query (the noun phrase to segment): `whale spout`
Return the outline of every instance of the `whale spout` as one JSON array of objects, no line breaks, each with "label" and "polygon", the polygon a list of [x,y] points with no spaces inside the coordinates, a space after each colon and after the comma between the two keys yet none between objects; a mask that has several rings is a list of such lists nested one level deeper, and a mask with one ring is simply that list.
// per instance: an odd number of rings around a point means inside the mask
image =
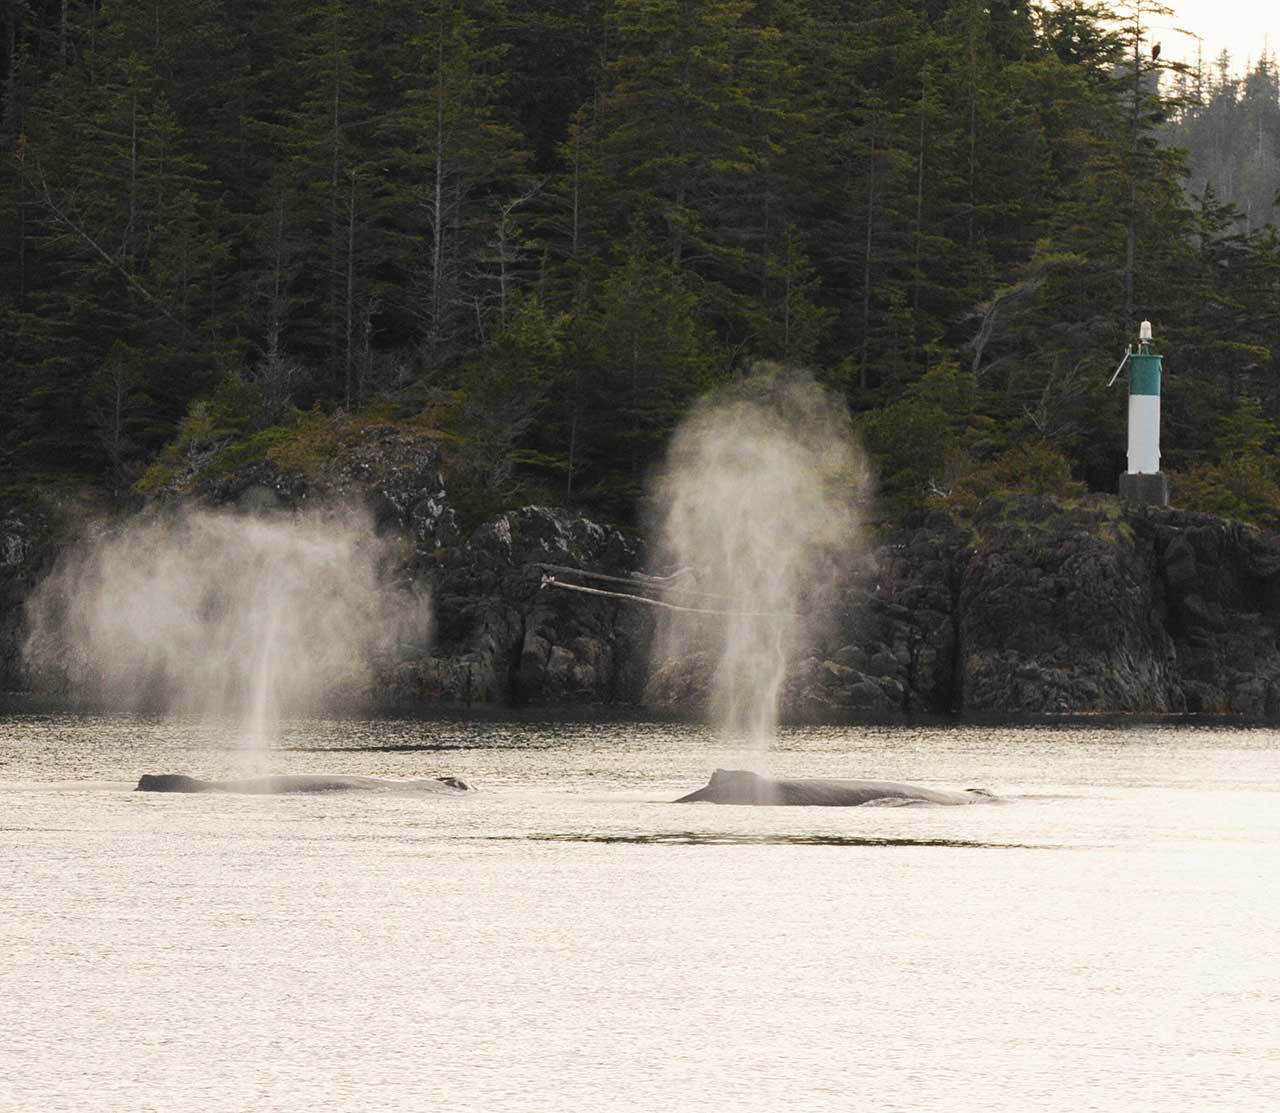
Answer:
[{"label": "whale spout", "polygon": [[858,806],[873,803],[899,804],[922,803],[941,805],[971,804],[996,801],[997,797],[985,789],[942,790],[892,782],[818,778],[800,779],[774,779],[748,771],[716,769],[706,786],[678,799],[676,803],[707,802],[721,804],[790,806]]},{"label": "whale spout", "polygon": [[135,791],[146,792],[194,793],[218,792],[248,794],[291,794],[342,791],[389,791],[407,793],[456,794],[474,791],[467,783],[454,776],[412,780],[391,780],[359,776],[333,775],[283,775],[224,781],[204,780],[181,774],[142,774]]}]

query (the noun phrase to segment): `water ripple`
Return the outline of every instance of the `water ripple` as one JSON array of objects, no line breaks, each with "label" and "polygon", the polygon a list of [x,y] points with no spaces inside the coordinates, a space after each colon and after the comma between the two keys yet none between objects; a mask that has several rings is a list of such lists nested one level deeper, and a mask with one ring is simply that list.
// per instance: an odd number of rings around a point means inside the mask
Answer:
[{"label": "water ripple", "polygon": [[813,834],[750,834],[688,831],[647,833],[609,834],[571,832],[567,833],[534,833],[518,836],[479,836],[484,841],[539,841],[573,843],[656,845],[774,845],[868,847],[934,847],[976,849],[1062,850],[1070,847],[1042,844],[998,843],[965,840],[871,836],[844,836]]}]

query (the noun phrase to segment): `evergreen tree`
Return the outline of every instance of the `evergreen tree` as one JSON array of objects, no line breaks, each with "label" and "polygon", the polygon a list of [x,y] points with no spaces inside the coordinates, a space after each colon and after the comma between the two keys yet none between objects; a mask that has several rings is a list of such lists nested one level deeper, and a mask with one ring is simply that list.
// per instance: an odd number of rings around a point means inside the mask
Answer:
[{"label": "evergreen tree", "polygon": [[492,21],[502,10],[495,5],[477,13],[457,0],[439,0],[422,5],[413,41],[413,67],[403,75],[402,97],[387,125],[393,171],[401,184],[396,193],[406,206],[396,229],[409,251],[400,263],[403,307],[411,315],[423,354],[431,366],[468,343],[483,342],[492,327],[500,299],[482,258],[493,237],[515,234],[508,224],[530,185],[524,173],[527,157],[502,109],[504,44],[487,44],[482,35],[481,16]]},{"label": "evergreen tree", "polygon": [[714,382],[713,349],[697,317],[697,299],[684,272],[669,260],[649,254],[638,226],[629,242],[624,263],[610,272],[579,326],[572,374],[563,387],[569,413],[566,486],[575,496],[625,514],[642,492],[649,466],[688,405]]},{"label": "evergreen tree", "polygon": [[[1280,161],[1280,79],[1270,57],[1237,76],[1228,58],[1188,69],[1151,56],[1151,0],[1118,5],[1069,0],[1042,9],[1017,0],[573,0],[568,6],[543,0],[193,0],[177,7],[144,0],[0,3],[0,125],[13,156],[0,167],[0,465],[9,476],[71,474],[121,493],[167,439],[167,459],[195,459],[272,422],[297,422],[294,406],[353,412],[372,405],[445,431],[460,496],[476,515],[517,497],[578,499],[629,518],[664,439],[701,389],[764,356],[808,363],[858,409],[893,505],[967,505],[1006,485],[1069,493],[1079,479],[1107,491],[1123,466],[1123,393],[1104,384],[1141,317],[1153,320],[1166,361],[1167,460],[1209,506],[1234,452],[1263,461],[1272,437],[1240,438],[1248,421],[1280,422],[1280,236],[1274,224]],[[1233,511],[1266,520],[1268,500],[1242,496]]]},{"label": "evergreen tree", "polygon": [[50,78],[40,103],[26,111],[17,157],[28,204],[28,249],[37,256],[44,280],[19,309],[13,324],[27,346],[17,359],[31,386],[23,395],[19,422],[32,452],[63,464],[94,469],[101,455],[83,403],[87,386],[118,344],[135,353],[141,366],[130,373],[146,396],[147,429],[137,443],[147,450],[157,448],[194,393],[210,385],[219,353],[211,341],[209,308],[223,252],[210,232],[209,203],[199,195],[202,169],[189,152],[155,70],[138,54],[105,53],[115,36],[124,37],[128,26],[122,21],[103,31],[103,55],[88,69],[71,65]]},{"label": "evergreen tree", "polygon": [[638,220],[673,269],[690,273],[705,313],[728,344],[744,346],[751,342],[743,300],[757,294],[770,251],[766,226],[776,218],[759,192],[781,150],[779,139],[791,123],[783,101],[792,76],[778,29],[751,22],[749,5],[739,0],[656,0],[622,0],[610,12],[610,58],[596,141],[586,157],[596,159],[589,178],[606,193],[600,202],[605,218],[593,226],[592,252],[606,261],[615,257],[612,248]]}]

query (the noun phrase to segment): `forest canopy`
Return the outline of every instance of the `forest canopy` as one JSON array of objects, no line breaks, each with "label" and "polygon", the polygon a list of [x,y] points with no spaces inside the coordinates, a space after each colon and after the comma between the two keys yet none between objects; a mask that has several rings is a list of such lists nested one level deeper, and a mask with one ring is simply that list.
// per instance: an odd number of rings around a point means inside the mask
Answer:
[{"label": "forest canopy", "polygon": [[1169,13],[1151,2],[1034,4],[1014,0],[208,0],[3,0],[2,124],[9,155],[0,171],[0,497],[55,483],[93,483],[123,499],[186,462],[267,436],[325,443],[337,422],[409,421],[440,439],[461,493],[478,510],[535,498],[629,520],[656,454],[695,396],[764,359],[807,367],[848,401],[879,471],[882,506],[891,514],[933,502],[965,507],[991,490],[1112,491],[1124,464],[1124,386],[1105,383],[1141,319],[1151,319],[1165,363],[1163,458],[1178,502],[1279,526],[1280,244],[1273,221],[1280,182],[1280,89],[1273,60],[1241,78],[1152,57]]}]

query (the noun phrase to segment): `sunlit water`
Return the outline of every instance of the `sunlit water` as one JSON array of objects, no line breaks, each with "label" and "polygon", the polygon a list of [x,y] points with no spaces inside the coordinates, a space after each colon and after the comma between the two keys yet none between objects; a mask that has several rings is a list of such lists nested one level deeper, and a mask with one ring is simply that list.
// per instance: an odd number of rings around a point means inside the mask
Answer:
[{"label": "sunlit water", "polygon": [[733,759],[699,729],[653,725],[324,721],[296,723],[260,771],[462,777],[482,790],[466,798],[359,793],[274,797],[134,794],[140,772],[233,776],[246,770],[215,726],[71,715],[0,717],[0,1111],[567,1110],[1179,1111],[1275,1109],[1280,1084],[1280,752],[1270,731],[1175,727],[1108,729],[827,729],[785,733],[773,771],[991,788],[1012,803],[950,808],[775,809],[666,804]]}]

